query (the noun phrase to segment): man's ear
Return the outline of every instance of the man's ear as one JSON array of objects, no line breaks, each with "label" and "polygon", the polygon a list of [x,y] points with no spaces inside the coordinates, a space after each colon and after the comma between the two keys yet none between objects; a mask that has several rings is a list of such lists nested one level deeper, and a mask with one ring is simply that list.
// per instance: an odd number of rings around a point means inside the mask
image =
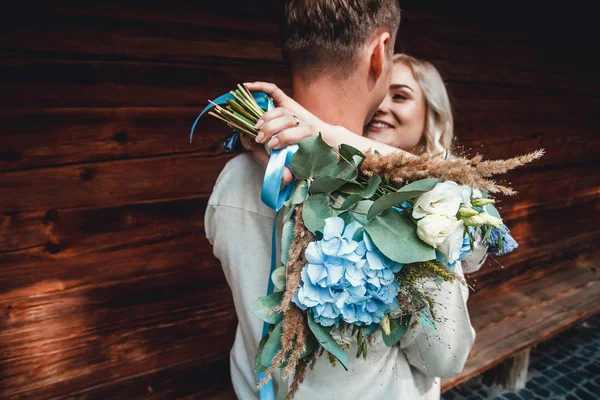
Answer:
[{"label": "man's ear", "polygon": [[391,44],[391,36],[389,32],[383,32],[378,34],[371,47],[372,49],[370,61],[370,74],[372,78],[375,82],[380,78],[383,73],[384,66],[386,62],[386,58],[388,57],[388,49]]}]

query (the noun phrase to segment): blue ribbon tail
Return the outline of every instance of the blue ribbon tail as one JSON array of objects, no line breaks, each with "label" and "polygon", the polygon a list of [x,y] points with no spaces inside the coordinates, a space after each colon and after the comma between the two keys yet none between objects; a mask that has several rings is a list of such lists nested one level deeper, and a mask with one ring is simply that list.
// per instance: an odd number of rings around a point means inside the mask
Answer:
[{"label": "blue ribbon tail", "polygon": [[[275,400],[275,392],[273,383],[273,379],[272,379],[264,385],[264,386],[259,389],[259,396],[260,400]],[[258,375],[258,382],[261,382],[264,377],[265,376],[263,372],[259,372]]]},{"label": "blue ribbon tail", "polygon": [[293,154],[298,150],[298,146],[294,144],[279,150],[273,150],[266,168],[261,194],[261,200],[268,206],[277,211],[281,210],[285,201],[290,197],[294,188],[294,183],[289,184],[281,188],[283,174],[285,166],[289,166]]},{"label": "blue ribbon tail", "polygon": [[[276,222],[279,216],[279,212],[277,212],[275,218],[272,230],[272,243],[271,264],[268,283],[267,294],[268,295],[274,292],[274,285],[273,281],[271,277],[277,265],[276,246],[277,235]],[[268,382],[263,387],[259,389],[259,396],[260,400],[275,400],[274,387],[273,382],[273,378]],[[268,328],[271,325],[265,322],[263,325],[263,330],[262,335],[263,337],[268,334]],[[263,372],[259,372],[257,377],[259,384],[265,376]]]},{"label": "blue ribbon tail", "polygon": [[[294,187],[293,183],[285,186],[280,191],[284,168],[290,165],[291,158],[298,149],[298,145],[291,145],[279,150],[273,150],[266,169],[261,192],[261,198],[263,202],[277,212],[273,224],[272,235],[271,267],[270,269],[267,295],[273,293],[274,289],[274,284],[271,277],[277,265],[277,220],[281,209],[284,203],[290,196]],[[272,378],[268,383],[263,386],[259,391],[260,400],[275,400],[273,381]],[[263,338],[268,332],[269,324],[264,322],[263,329]],[[258,373],[258,382],[261,382],[264,377],[264,373]]]}]

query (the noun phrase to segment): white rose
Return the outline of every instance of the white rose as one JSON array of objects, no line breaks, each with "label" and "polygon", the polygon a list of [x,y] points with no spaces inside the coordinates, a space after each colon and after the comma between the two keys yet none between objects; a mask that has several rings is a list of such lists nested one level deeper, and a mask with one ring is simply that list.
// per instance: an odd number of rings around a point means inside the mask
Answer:
[{"label": "white rose", "polygon": [[454,234],[458,228],[462,228],[464,234],[463,221],[458,221],[456,217],[450,217],[442,215],[438,215],[430,214],[417,221],[417,234],[419,238],[434,248],[437,248],[445,242],[447,238]]},{"label": "white rose", "polygon": [[471,200],[475,194],[474,190],[471,187],[464,185],[462,187],[461,185],[462,203],[464,205],[471,205]]},{"label": "white rose", "polygon": [[426,192],[418,197],[414,205],[412,214],[415,219],[419,219],[431,214],[438,215],[442,215],[450,217],[455,217],[463,200],[463,189],[454,182],[450,181],[439,183],[430,191]]},{"label": "white rose", "polygon": [[441,245],[439,245],[438,249],[443,255],[448,264],[455,262],[460,257],[460,253],[464,239],[465,228],[464,227],[463,221],[458,221],[459,225],[457,225],[455,230],[451,233]]}]

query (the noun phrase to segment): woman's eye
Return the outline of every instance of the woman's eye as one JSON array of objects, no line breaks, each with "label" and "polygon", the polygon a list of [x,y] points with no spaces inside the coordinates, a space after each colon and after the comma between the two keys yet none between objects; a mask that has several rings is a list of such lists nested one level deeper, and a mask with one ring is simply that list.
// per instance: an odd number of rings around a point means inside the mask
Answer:
[{"label": "woman's eye", "polygon": [[408,98],[405,95],[397,93],[398,94],[394,94],[393,97],[394,100],[405,100]]}]

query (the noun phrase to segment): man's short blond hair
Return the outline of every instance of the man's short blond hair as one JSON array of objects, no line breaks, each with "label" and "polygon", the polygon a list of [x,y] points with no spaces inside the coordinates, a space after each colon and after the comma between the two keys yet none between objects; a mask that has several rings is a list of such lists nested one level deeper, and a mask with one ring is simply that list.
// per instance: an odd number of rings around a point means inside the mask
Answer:
[{"label": "man's short blond hair", "polygon": [[[400,22],[400,8],[397,0],[285,0],[283,18],[281,26],[283,56],[290,64],[293,71],[307,78],[322,71],[346,75],[354,69],[360,49],[382,30],[391,33],[393,45]],[[390,56],[393,51],[393,46],[389,46]]]}]

